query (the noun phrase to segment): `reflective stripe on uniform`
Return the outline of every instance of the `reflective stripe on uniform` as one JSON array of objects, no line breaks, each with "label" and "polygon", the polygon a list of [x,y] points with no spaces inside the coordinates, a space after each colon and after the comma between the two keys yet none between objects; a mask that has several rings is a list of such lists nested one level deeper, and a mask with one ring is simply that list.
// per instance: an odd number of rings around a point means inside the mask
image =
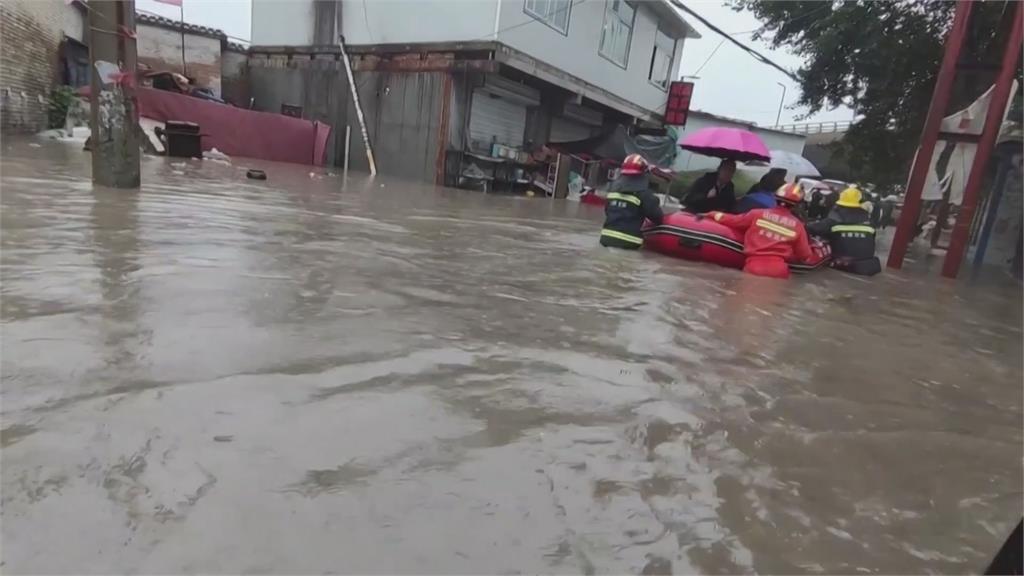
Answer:
[{"label": "reflective stripe on uniform", "polygon": [[873,234],[877,231],[872,227],[867,225],[835,225],[831,227],[831,232],[855,232],[860,233]]},{"label": "reflective stripe on uniform", "polygon": [[612,238],[639,245],[643,245],[643,239],[635,236],[614,230],[608,229],[603,229],[600,235]]},{"label": "reflective stripe on uniform", "polygon": [[637,206],[641,206],[641,201],[639,197],[633,195],[614,192],[607,193],[607,200],[619,200],[628,202],[636,205]]},{"label": "reflective stripe on uniform", "polygon": [[755,224],[760,227],[785,236],[789,238],[793,238],[797,236],[796,232],[786,227],[769,221],[764,219],[758,219]]}]

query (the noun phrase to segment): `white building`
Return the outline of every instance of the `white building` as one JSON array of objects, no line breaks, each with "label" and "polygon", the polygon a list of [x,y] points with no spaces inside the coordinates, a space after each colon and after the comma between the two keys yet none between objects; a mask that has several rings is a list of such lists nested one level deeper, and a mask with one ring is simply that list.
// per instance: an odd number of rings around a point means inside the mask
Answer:
[{"label": "white building", "polygon": [[[372,0],[340,2],[340,30],[349,46],[434,44],[449,45],[487,41],[498,42],[497,58],[508,65],[638,117],[655,118],[665,104],[667,83],[677,77],[685,39],[699,37],[667,0],[628,2],[621,0]],[[305,46],[321,43],[314,38],[319,10],[335,17],[333,32],[339,31],[337,12],[318,9],[316,0],[253,0],[251,41],[254,45]]]},{"label": "white building", "polygon": [[[308,61],[336,59],[339,31],[354,59],[357,72],[386,74],[385,87],[367,95],[369,114],[404,135],[402,145],[392,148],[407,158],[424,156],[427,160],[407,175],[434,173],[431,163],[448,164],[447,151],[488,153],[495,143],[517,149],[532,149],[547,142],[586,138],[613,124],[660,126],[669,82],[677,78],[686,39],[699,37],[668,0],[627,1],[618,0],[253,0],[250,72],[255,106],[270,110],[285,104],[301,105],[309,116],[336,125],[348,123],[343,115],[324,112],[334,104],[286,83],[295,83],[256,69],[308,68]],[[447,126],[411,119],[404,106],[385,117],[386,96],[405,92],[413,79],[422,92],[419,117],[435,111]],[[388,139],[388,134],[376,134],[375,143]],[[441,74],[435,82],[422,74]],[[308,85],[317,80],[311,77],[299,82]],[[411,140],[423,143],[413,150]],[[437,138],[436,129],[447,133]]]}]

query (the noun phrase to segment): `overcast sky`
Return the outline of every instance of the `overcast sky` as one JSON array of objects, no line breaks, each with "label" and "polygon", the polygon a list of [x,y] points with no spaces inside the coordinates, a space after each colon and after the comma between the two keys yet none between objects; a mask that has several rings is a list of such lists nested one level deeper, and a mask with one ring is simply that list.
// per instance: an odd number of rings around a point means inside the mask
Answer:
[{"label": "overcast sky", "polygon": [[[686,18],[703,36],[698,40],[689,40],[685,43],[680,71],[684,75],[694,75],[710,55],[715,53],[699,73],[695,88],[693,107],[706,112],[742,119],[766,126],[774,125],[783,89],[776,82],[786,85],[785,103],[781,118],[783,124],[795,122],[804,111],[790,107],[800,96],[796,84],[782,73],[760,62],[729,42],[722,43],[722,37],[690,18]],[[250,35],[251,0],[184,0],[185,19],[189,22],[221,29],[229,35],[247,41]],[[752,42],[749,31],[758,28],[759,22],[748,12],[739,13],[723,5],[722,0],[686,0],[686,4],[721,29],[729,33],[746,32],[735,37],[785,67],[795,69],[801,63],[799,58],[782,50],[771,51],[764,43]],[[136,0],[137,9],[177,19],[179,8],[150,0]],[[832,111],[824,111],[812,117],[810,121],[852,120],[852,111],[842,108]],[[368,2],[385,2],[389,0],[364,0]]]}]

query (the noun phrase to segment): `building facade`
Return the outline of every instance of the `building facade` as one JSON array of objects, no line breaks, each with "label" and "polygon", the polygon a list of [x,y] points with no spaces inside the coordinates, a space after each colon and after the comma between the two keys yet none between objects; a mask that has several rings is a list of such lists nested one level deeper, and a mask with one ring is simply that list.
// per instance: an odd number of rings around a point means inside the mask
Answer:
[{"label": "building facade", "polygon": [[[0,128],[5,132],[35,132],[46,128],[50,94],[54,87],[64,85],[77,87],[89,84],[89,65],[88,4],[77,0],[0,0],[0,120]],[[197,85],[208,88],[219,97],[222,93],[223,54],[229,51],[228,73],[233,81],[232,88],[244,100],[246,92],[239,79],[245,75],[238,62],[246,57],[244,48],[230,44],[222,30],[184,23],[184,68]],[[136,16],[137,50],[138,62],[150,70],[182,72],[182,25],[179,21],[139,12]]]},{"label": "building facade", "polygon": [[0,131],[32,132],[45,128],[47,123],[48,98],[52,87],[63,82],[66,72],[63,68],[62,51],[69,39],[80,44],[85,41],[86,26],[83,11],[60,0],[0,0],[0,95]]},{"label": "building facade", "polygon": [[313,38],[318,27],[324,28],[322,20],[334,16],[333,31],[342,33],[348,46],[450,44],[492,41],[507,49],[506,63],[548,80],[582,90],[583,95],[610,100],[612,106],[639,117],[655,117],[664,106],[668,80],[676,79],[686,38],[700,37],[666,1],[627,2],[623,0],[574,1],[570,0],[393,0],[386,2],[340,2],[340,14],[322,9],[323,0],[252,0],[252,44],[262,46],[304,46],[337,42],[335,33],[319,40]]},{"label": "building facade", "polygon": [[[324,0],[252,0],[252,47],[249,65],[250,86],[256,108],[275,111],[285,104],[302,108],[306,116],[332,124],[338,135],[346,125],[354,126],[338,53],[338,37],[343,36],[354,66],[360,98],[367,110],[373,144],[395,157],[401,175],[444,183],[463,155],[494,156],[496,150],[531,151],[547,143],[588,138],[615,124],[659,128],[669,82],[677,77],[686,38],[698,36],[667,1],[629,2],[622,0],[395,0],[387,2],[360,2]],[[389,156],[377,150],[385,174]],[[355,143],[352,158],[357,167],[360,151]]]}]

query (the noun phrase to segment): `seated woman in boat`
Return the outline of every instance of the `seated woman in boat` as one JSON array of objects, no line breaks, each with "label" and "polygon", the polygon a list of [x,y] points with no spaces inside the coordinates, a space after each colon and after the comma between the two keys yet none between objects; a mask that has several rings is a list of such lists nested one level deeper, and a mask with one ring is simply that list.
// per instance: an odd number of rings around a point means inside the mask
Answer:
[{"label": "seated woman in boat", "polygon": [[772,168],[755,184],[748,191],[736,204],[734,213],[741,214],[754,209],[776,207],[776,191],[786,183],[786,170],[781,168]]}]

